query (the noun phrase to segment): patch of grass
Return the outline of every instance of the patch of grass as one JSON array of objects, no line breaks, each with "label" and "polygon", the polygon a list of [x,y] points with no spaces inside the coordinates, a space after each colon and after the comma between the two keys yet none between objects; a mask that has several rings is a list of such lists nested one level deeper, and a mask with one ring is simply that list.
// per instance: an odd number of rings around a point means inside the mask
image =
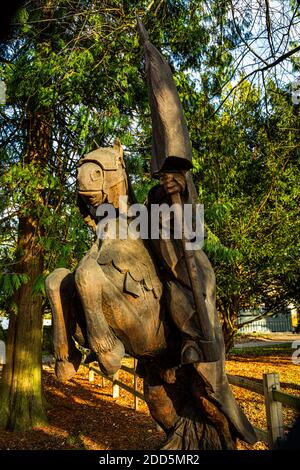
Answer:
[{"label": "patch of grass", "polygon": [[68,445],[76,449],[85,449],[85,446],[82,440],[83,434],[80,432],[79,432],[75,434],[70,434],[67,439],[67,441],[66,441]]},{"label": "patch of grass", "polygon": [[252,357],[259,356],[284,356],[291,355],[294,350],[292,348],[290,343],[281,343],[283,344],[272,345],[268,345],[252,347],[244,348],[232,348],[228,355],[228,359],[232,356]]},{"label": "patch of grass", "polygon": [[256,338],[257,339],[265,338],[269,338],[270,336],[270,332],[269,334],[267,333],[252,331],[254,332],[248,333],[241,333],[237,332],[236,337],[244,340]]},{"label": "patch of grass", "polygon": [[251,341],[256,340],[270,339],[270,334],[259,332],[254,332],[250,333],[237,333],[235,337],[235,341],[239,343],[243,342],[247,342]]}]

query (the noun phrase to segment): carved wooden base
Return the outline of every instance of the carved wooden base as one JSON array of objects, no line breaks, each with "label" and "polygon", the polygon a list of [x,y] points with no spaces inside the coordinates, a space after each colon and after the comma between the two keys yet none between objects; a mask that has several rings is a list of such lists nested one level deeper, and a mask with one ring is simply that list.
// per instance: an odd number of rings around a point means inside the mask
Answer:
[{"label": "carved wooden base", "polygon": [[230,424],[225,416],[211,400],[207,397],[198,375],[191,365],[183,366],[175,369],[176,380],[169,384],[163,380],[164,374],[153,366],[147,366],[146,360],[143,364],[144,380],[144,393],[151,415],[166,433],[167,439],[162,449],[167,450],[232,450],[236,448],[234,433],[230,430]]}]

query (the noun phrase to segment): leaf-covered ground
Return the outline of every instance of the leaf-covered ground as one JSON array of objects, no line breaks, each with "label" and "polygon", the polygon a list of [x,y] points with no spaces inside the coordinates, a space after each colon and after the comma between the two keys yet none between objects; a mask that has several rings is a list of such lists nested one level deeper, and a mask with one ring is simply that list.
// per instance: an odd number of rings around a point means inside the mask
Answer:
[{"label": "leaf-covered ground", "polygon": [[[288,343],[282,345],[263,347],[256,347],[244,349],[234,350],[227,361],[227,373],[246,377],[261,383],[263,374],[276,372],[279,374],[281,390],[295,396],[300,396],[300,365],[293,364],[292,359],[292,355],[293,351]],[[267,426],[263,396],[241,388],[232,386],[232,390],[237,400],[247,416],[256,427],[266,430]],[[283,412],[284,424],[287,428],[293,424],[296,414],[294,410],[287,407],[283,407]],[[240,448],[260,450],[269,448],[264,443],[258,442],[255,446],[251,446],[239,443]]]},{"label": "leaf-covered ground", "polygon": [[[66,384],[60,384],[55,378],[52,367],[44,366],[43,378],[46,401],[48,406],[49,425],[26,433],[0,432],[0,449],[87,449],[94,450],[117,449],[156,449],[164,442],[164,434],[158,430],[148,411],[144,402],[139,401],[139,411],[133,411],[133,396],[120,388],[120,398],[113,399],[111,395],[111,383],[95,375],[95,379],[93,383],[88,382],[88,372],[86,368],[81,367],[76,377]],[[227,373],[243,376],[260,381],[263,373],[272,372],[279,372],[282,390],[295,395],[300,395],[300,366],[292,364],[291,357],[292,350],[286,346],[282,346],[275,348],[257,348],[238,351],[238,356],[234,350],[227,363]],[[266,425],[263,397],[254,393],[237,387],[232,388],[239,403],[252,423],[256,426],[265,429]],[[290,409],[284,409],[284,423],[291,426],[296,414]],[[238,449],[267,449],[266,445],[261,442],[252,447],[239,442]],[[120,371],[120,380],[131,386],[133,385],[133,377],[125,372]],[[132,366],[131,359],[126,359],[124,364]],[[142,384],[140,379],[139,388],[142,392]]]}]

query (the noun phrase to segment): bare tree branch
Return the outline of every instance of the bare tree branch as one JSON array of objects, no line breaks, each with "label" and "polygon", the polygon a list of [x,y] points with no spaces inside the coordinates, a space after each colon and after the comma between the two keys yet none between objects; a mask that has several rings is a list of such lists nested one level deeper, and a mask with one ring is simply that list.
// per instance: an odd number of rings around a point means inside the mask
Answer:
[{"label": "bare tree branch", "polygon": [[246,75],[233,87],[222,101],[221,103],[216,110],[214,114],[216,114],[227,100],[238,87],[251,76],[260,72],[264,72],[279,64],[290,57],[296,53],[300,51],[300,46],[297,46],[288,52],[282,55],[274,61],[270,63],[269,63],[263,67],[260,67],[252,71]]},{"label": "bare tree branch", "polygon": [[266,14],[266,25],[268,37],[268,42],[270,46],[271,54],[272,52],[272,57],[275,57],[275,52],[273,40],[272,35],[271,26],[270,9],[269,4],[269,0],[265,0]]}]

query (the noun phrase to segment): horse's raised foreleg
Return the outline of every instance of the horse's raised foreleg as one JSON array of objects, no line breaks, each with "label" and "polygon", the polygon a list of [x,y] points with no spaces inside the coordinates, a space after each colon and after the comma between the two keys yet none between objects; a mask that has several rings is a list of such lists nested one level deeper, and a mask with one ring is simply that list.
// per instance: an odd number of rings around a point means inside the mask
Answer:
[{"label": "horse's raised foreleg", "polygon": [[125,354],[125,350],[122,342],[117,338],[112,330],[109,326],[104,315],[102,306],[103,300],[103,288],[110,282],[106,277],[98,263],[91,255],[87,255],[79,264],[75,274],[75,283],[83,306],[87,327],[87,332],[90,348],[95,352],[100,367],[106,374],[110,375],[116,372],[121,366],[121,360]]},{"label": "horse's raised foreleg", "polygon": [[76,373],[81,361],[81,354],[76,347],[72,337],[76,328],[76,320],[72,311],[72,298],[75,292],[74,275],[68,270],[64,268],[58,268],[49,275],[45,282],[47,294],[51,305],[53,322],[53,341],[54,353],[56,360],[55,372],[58,379],[62,381],[68,380]]}]

